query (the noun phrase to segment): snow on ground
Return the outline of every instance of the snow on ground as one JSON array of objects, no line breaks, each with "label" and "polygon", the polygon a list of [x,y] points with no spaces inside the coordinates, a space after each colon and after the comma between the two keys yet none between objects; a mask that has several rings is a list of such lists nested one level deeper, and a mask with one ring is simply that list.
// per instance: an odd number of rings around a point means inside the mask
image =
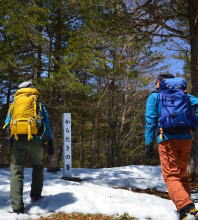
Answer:
[{"label": "snow on ground", "polygon": [[[21,214],[19,215],[8,212],[11,210],[9,195],[9,182],[10,174],[9,169],[0,169],[0,220],[10,220],[35,219],[39,217],[40,215],[45,216],[55,212],[62,212],[69,213],[74,212],[100,214],[115,215],[120,215],[126,213],[141,220],[151,219],[154,220],[177,220],[178,216],[174,206],[170,200],[163,199],[152,195],[135,193],[133,192],[121,189],[115,189],[111,186],[138,188],[144,189],[147,188],[157,188],[157,189],[165,192],[166,188],[162,180],[160,167],[144,166],[127,166],[125,167],[94,169],[72,169],[72,175],[76,177],[80,177],[83,181],[79,183],[75,182],[62,180],[62,171],[55,174],[49,173],[45,171],[45,176],[43,192],[44,198],[35,203],[30,203],[29,195],[31,183],[31,169],[25,169],[24,192],[24,202],[28,214]],[[198,198],[195,194],[193,198]]]},{"label": "snow on ground", "polygon": [[161,173],[161,168],[158,166],[135,166],[131,165],[133,166],[117,167],[113,168],[93,169],[73,169],[72,173],[73,173],[74,176],[79,177],[86,181],[96,184],[107,186],[115,186],[123,188],[125,187],[130,188],[137,188],[141,189],[152,188],[156,188],[160,191],[166,191],[166,187],[162,178]]}]

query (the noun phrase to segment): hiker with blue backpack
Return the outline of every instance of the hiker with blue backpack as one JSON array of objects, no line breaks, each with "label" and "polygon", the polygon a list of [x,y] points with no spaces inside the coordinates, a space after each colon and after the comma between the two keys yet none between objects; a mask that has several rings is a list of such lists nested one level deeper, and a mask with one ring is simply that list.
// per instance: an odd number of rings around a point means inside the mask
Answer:
[{"label": "hiker with blue backpack", "polygon": [[18,89],[14,95],[14,100],[9,109],[5,122],[4,128],[8,125],[10,133],[11,151],[11,161],[10,170],[11,174],[10,183],[10,194],[13,212],[18,214],[24,213],[23,192],[24,167],[28,155],[28,160],[30,161],[33,168],[32,173],[32,180],[30,196],[32,203],[42,198],[41,194],[43,185],[43,162],[44,142],[46,142],[48,155],[52,156],[54,152],[52,135],[47,112],[45,106],[38,101],[39,94],[38,90],[34,88],[31,81],[27,81],[20,84]]},{"label": "hiker with blue backpack", "polygon": [[160,74],[157,79],[156,84],[156,91],[152,92],[149,96],[146,103],[146,110],[145,117],[146,121],[145,132],[145,152],[147,157],[152,158],[154,155],[154,150],[153,145],[155,137],[157,136],[158,149],[162,171],[162,175],[168,189],[169,196],[175,205],[180,215],[180,220],[186,220],[188,215],[190,215],[198,218],[198,208],[197,210],[191,198],[188,180],[187,166],[191,151],[192,135],[193,130],[197,128],[198,124],[198,98],[187,93],[187,84],[185,79],[181,78],[176,78],[170,74]]}]

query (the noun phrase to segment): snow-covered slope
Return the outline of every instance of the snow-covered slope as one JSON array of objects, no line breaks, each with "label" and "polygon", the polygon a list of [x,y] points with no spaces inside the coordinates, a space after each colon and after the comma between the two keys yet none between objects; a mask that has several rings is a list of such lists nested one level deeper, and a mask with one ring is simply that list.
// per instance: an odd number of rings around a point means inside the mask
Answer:
[{"label": "snow-covered slope", "polygon": [[29,195],[31,182],[31,169],[25,169],[24,192],[24,202],[28,214],[19,215],[9,213],[10,208],[9,189],[9,182],[10,174],[9,169],[0,169],[0,220],[15,220],[22,219],[37,218],[41,215],[47,215],[53,212],[62,212],[69,213],[73,212],[88,213],[96,213],[114,215],[127,213],[131,216],[141,219],[164,220],[177,220],[178,216],[174,206],[170,200],[162,199],[152,195],[135,193],[130,191],[112,188],[112,186],[123,187],[140,188],[142,189],[155,187],[159,190],[163,191],[167,190],[162,180],[160,167],[142,166],[128,166],[124,167],[95,169],[72,169],[72,176],[79,177],[84,180],[80,183],[62,180],[62,172],[55,174],[45,172],[45,176],[43,192],[44,198],[36,203],[30,203]]}]

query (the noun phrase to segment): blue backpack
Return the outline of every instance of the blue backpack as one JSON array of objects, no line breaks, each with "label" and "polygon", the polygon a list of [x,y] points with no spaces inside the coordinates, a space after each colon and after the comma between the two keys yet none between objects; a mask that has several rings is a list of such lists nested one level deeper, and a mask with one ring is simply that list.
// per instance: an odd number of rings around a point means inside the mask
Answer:
[{"label": "blue backpack", "polygon": [[197,121],[194,114],[193,113],[190,105],[190,101],[189,97],[186,92],[187,84],[185,79],[181,78],[171,78],[161,81],[159,91],[159,96],[160,108],[161,110],[159,115],[158,126],[160,133],[166,132],[171,133],[185,133],[190,131],[191,130],[196,128],[196,121]]}]

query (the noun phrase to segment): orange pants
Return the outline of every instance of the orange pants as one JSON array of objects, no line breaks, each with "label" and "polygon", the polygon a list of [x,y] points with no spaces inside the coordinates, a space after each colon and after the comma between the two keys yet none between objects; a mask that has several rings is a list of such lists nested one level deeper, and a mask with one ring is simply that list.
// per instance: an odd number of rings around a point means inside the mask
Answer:
[{"label": "orange pants", "polygon": [[159,153],[162,171],[162,175],[165,182],[167,186],[169,195],[171,199],[174,203],[178,211],[182,209],[184,206],[193,202],[191,198],[190,193],[188,181],[187,167],[188,161],[190,155],[191,147],[192,140],[166,140],[168,141],[161,142],[158,146]]}]

